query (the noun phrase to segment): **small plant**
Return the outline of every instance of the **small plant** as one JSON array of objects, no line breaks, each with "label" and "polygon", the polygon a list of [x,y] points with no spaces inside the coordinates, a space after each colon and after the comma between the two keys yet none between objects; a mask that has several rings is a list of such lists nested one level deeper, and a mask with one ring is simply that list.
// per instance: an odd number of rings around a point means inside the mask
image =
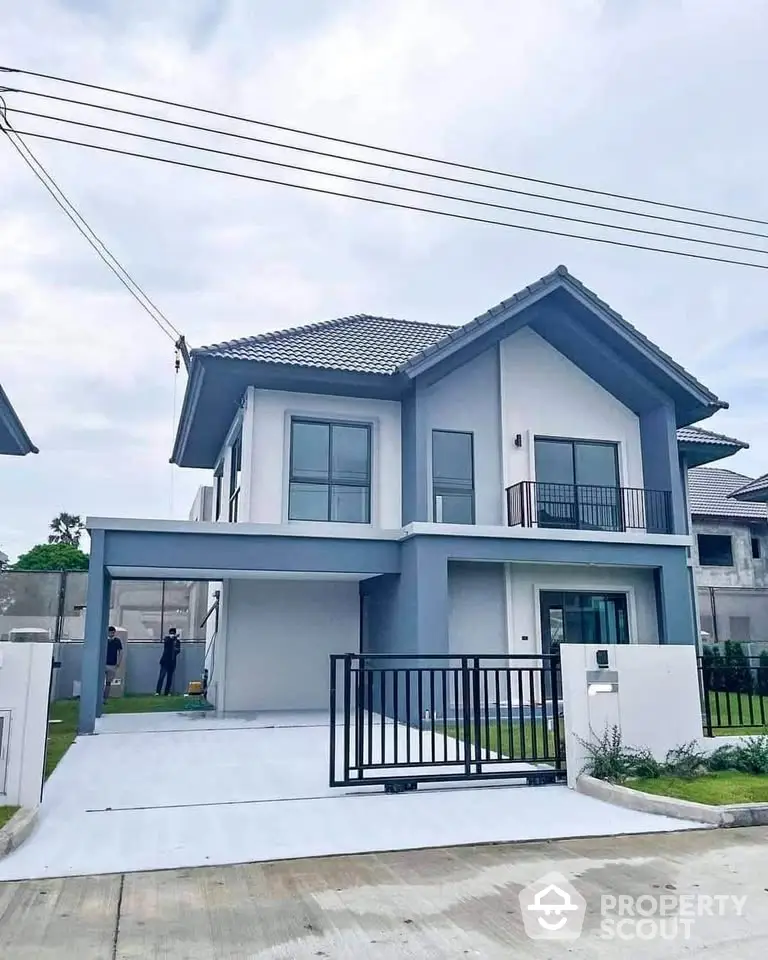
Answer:
[{"label": "small plant", "polygon": [[713,751],[706,759],[706,767],[709,772],[717,772],[731,770],[735,770],[737,760],[738,748],[728,744],[726,744]]},{"label": "small plant", "polygon": [[631,759],[631,770],[630,775],[638,778],[647,779],[655,779],[660,777],[664,772],[664,765],[657,760],[649,748],[644,748],[633,751]]},{"label": "small plant", "polygon": [[759,659],[759,663],[757,671],[757,681],[756,686],[757,692],[764,695],[768,695],[768,651],[763,650],[760,654]]},{"label": "small plant", "polygon": [[623,781],[633,773],[634,751],[624,747],[620,728],[616,725],[606,728],[600,736],[593,734],[594,740],[587,741],[578,738],[580,743],[587,752],[587,757],[583,768],[581,772],[598,779],[616,783]]},{"label": "small plant", "polygon": [[703,752],[697,749],[696,740],[674,748],[668,751],[663,766],[663,772],[667,775],[688,779],[698,776],[706,767],[707,755]]},{"label": "small plant", "polygon": [[748,737],[745,742],[734,749],[734,769],[744,773],[759,775],[768,775],[768,736]]}]

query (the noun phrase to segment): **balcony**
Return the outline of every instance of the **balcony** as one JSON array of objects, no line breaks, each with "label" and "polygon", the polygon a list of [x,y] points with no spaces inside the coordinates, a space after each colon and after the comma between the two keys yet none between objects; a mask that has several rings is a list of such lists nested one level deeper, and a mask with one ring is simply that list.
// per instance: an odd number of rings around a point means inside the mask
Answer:
[{"label": "balcony", "polygon": [[669,491],[607,486],[583,485],[523,481],[506,489],[508,525],[512,527],[582,530],[621,532],[635,530],[647,532],[668,534],[672,532],[671,495]]}]

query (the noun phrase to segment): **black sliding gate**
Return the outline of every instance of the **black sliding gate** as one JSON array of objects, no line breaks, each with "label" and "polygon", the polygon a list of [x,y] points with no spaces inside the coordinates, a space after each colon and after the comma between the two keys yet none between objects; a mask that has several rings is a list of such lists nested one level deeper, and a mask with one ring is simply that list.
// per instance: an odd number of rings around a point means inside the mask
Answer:
[{"label": "black sliding gate", "polygon": [[415,789],[418,783],[523,778],[533,785],[564,780],[565,776],[560,660],[558,656],[472,656],[343,654],[330,656],[330,786],[383,785],[389,793]]}]

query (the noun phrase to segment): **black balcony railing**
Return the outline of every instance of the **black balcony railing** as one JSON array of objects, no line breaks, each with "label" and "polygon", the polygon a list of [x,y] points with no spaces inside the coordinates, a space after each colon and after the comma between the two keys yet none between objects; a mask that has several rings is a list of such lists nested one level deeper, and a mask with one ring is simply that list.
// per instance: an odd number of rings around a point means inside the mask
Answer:
[{"label": "black balcony railing", "polygon": [[641,530],[651,533],[672,533],[671,495],[669,491],[635,488],[524,481],[507,488],[507,519],[510,526],[611,531]]}]

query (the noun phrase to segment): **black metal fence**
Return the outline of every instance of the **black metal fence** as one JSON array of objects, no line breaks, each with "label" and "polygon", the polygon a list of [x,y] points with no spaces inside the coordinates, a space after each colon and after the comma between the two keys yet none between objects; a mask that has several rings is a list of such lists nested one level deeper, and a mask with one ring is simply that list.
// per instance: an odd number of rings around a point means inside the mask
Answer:
[{"label": "black metal fence", "polygon": [[725,732],[742,733],[768,733],[768,657],[749,657],[742,653],[740,643],[732,646],[728,642],[725,655],[707,649],[699,659],[699,669],[704,729],[705,735],[710,736]]},{"label": "black metal fence", "polygon": [[523,778],[532,783],[554,782],[565,777],[560,663],[558,656],[470,656],[345,654],[331,656],[330,699],[330,783],[331,787],[378,784],[391,792],[415,788],[418,783]]},{"label": "black metal fence", "polygon": [[508,526],[601,530],[617,532],[635,529],[658,533],[671,533],[671,495],[669,491],[638,488],[523,481],[506,489]]}]

